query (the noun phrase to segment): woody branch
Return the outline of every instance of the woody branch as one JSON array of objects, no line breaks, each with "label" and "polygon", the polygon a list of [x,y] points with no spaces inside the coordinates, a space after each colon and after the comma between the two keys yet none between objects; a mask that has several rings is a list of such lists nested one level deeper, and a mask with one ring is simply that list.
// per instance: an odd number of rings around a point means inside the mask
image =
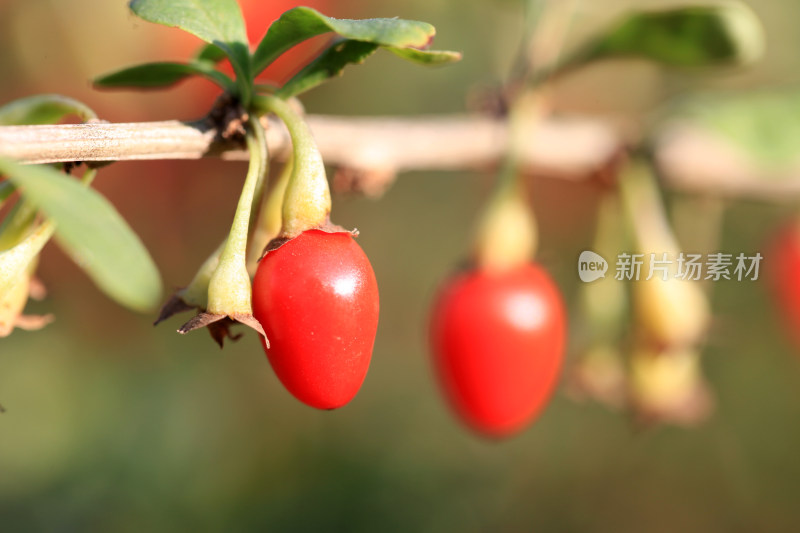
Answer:
[{"label": "woody branch", "polygon": [[[500,160],[508,146],[507,123],[502,120],[483,116],[457,115],[413,117],[346,117],[310,115],[308,121],[326,162],[347,172],[359,174],[363,187],[369,188],[371,181],[384,182],[398,173],[411,170],[472,170],[492,167]],[[21,126],[0,127],[0,154],[28,163],[97,162],[154,159],[197,159],[210,156],[236,160],[248,158],[242,146],[221,140],[219,133],[209,122],[164,121],[139,123],[93,123],[69,125]],[[664,178],[672,188],[700,194],[780,200],[800,193],[800,167],[767,171],[759,169],[740,152],[723,141],[693,126],[676,125],[666,129],[655,141],[655,154]],[[581,118],[551,118],[540,122],[529,132],[524,162],[532,172],[572,180],[584,180],[606,166],[625,145],[625,140],[610,126],[600,121]],[[289,136],[282,124],[275,120],[267,120],[270,152],[280,160],[288,154]]]}]

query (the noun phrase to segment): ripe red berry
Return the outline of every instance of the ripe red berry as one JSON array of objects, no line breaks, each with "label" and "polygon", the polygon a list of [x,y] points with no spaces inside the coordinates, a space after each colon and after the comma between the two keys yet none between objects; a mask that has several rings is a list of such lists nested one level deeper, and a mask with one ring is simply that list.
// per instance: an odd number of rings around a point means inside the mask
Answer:
[{"label": "ripe red berry", "polygon": [[253,283],[253,313],[262,325],[270,342],[270,348],[265,350],[275,373],[286,388],[300,401],[320,409],[333,409],[345,405],[356,395],[365,377],[369,365],[378,323],[379,305],[377,282],[368,258],[349,233],[329,233],[318,230],[308,230],[266,254],[260,262]]},{"label": "ripe red berry", "polygon": [[457,274],[444,286],[433,309],[430,336],[435,366],[446,396],[456,411],[467,424],[479,432],[492,437],[508,436],[522,429],[543,409],[556,384],[563,356],[566,327],[565,311],[559,291],[544,270],[536,264],[525,263],[507,271],[496,273],[478,270],[471,270]]},{"label": "ripe red berry", "polygon": [[764,257],[764,262],[773,296],[780,311],[783,323],[796,346],[800,349],[800,275],[800,221],[793,220],[778,230],[772,238]]}]

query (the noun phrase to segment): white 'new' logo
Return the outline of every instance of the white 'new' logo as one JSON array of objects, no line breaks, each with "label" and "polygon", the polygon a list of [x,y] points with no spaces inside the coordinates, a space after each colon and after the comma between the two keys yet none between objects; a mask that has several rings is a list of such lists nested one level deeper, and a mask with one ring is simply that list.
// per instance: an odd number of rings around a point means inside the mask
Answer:
[{"label": "white 'new' logo", "polygon": [[581,281],[588,283],[604,277],[608,269],[608,263],[602,256],[592,251],[587,250],[581,253],[578,260],[578,274]]}]

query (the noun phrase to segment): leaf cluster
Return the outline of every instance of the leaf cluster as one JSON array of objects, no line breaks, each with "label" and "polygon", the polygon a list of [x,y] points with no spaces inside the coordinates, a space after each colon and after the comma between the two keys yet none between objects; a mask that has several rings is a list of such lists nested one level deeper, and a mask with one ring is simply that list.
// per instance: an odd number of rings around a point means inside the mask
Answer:
[{"label": "leaf cluster", "polygon": [[[132,11],[144,20],[181,29],[195,35],[206,43],[189,62],[156,62],[129,67],[97,78],[94,85],[101,87],[159,88],[172,85],[191,76],[205,77],[236,98],[247,108],[256,89],[255,80],[268,66],[293,46],[318,35],[333,34],[331,42],[315,59],[276,91],[279,96],[288,98],[309,90],[340,74],[347,65],[361,63],[381,47],[406,60],[425,65],[439,65],[459,60],[461,56],[457,52],[427,50],[435,34],[435,28],[428,23],[392,18],[379,18],[356,20],[330,18],[309,7],[297,7],[286,12],[270,26],[264,37],[251,53],[244,21],[238,3],[234,0],[133,0],[130,4]],[[234,80],[216,67],[223,58],[229,60],[235,74]]]}]

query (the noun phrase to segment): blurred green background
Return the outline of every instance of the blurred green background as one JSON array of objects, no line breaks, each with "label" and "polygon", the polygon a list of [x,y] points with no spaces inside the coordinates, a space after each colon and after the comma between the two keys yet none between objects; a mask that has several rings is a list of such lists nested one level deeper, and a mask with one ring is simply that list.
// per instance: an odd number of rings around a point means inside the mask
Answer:
[{"label": "blurred green background", "polygon": [[[153,329],[151,316],[132,315],[106,299],[54,245],[46,249],[38,272],[50,291],[46,301],[29,305],[28,312],[54,312],[57,320],[40,332],[19,331],[0,341],[0,402],[8,411],[0,416],[0,531],[617,531],[800,531],[800,356],[786,341],[762,278],[754,282],[723,282],[713,285],[714,324],[702,364],[716,398],[716,412],[703,426],[687,429],[670,426],[634,429],[625,414],[570,399],[561,389],[534,426],[510,441],[487,442],[467,432],[450,414],[433,379],[426,343],[427,312],[436,287],[468,250],[471,225],[492,180],[490,173],[405,173],[382,198],[334,197],[335,222],[362,230],[359,242],[372,261],[381,289],[381,320],[369,375],[358,397],[341,411],[319,412],[298,403],[277,382],[254,334],[219,350],[204,332],[178,336],[179,318]],[[159,93],[95,92],[87,80],[116,67],[149,59],[184,57],[192,47],[168,30],[133,19],[123,1],[0,0],[0,102],[40,92],[58,92],[84,101],[112,122],[200,117],[214,96],[202,80]],[[443,69],[420,69],[384,53],[304,98],[308,112],[363,115],[461,112],[475,91],[503,82],[522,34],[520,4],[511,0],[390,0],[379,2],[313,4],[336,16],[397,16],[428,21],[438,27],[437,47],[464,51],[462,63]],[[151,250],[169,287],[182,286],[227,231],[246,168],[245,164],[208,160],[117,163],[101,171],[96,185],[116,205]],[[576,257],[591,245],[596,192],[590,185],[537,176],[531,187],[542,238],[538,255],[571,303],[577,291]],[[596,115],[626,125],[657,109],[664,81],[656,70],[641,62],[597,64],[559,85],[556,104],[559,112]],[[800,4],[787,0],[752,1],[767,30],[767,56],[756,67],[740,72],[725,71],[690,81],[693,88],[735,94],[761,88],[791,88],[800,82]],[[728,201],[720,249],[730,252],[764,250],[764,240],[776,223],[796,212],[794,204]],[[575,41],[631,6],[673,5],[676,2],[584,1],[569,38]]]}]

